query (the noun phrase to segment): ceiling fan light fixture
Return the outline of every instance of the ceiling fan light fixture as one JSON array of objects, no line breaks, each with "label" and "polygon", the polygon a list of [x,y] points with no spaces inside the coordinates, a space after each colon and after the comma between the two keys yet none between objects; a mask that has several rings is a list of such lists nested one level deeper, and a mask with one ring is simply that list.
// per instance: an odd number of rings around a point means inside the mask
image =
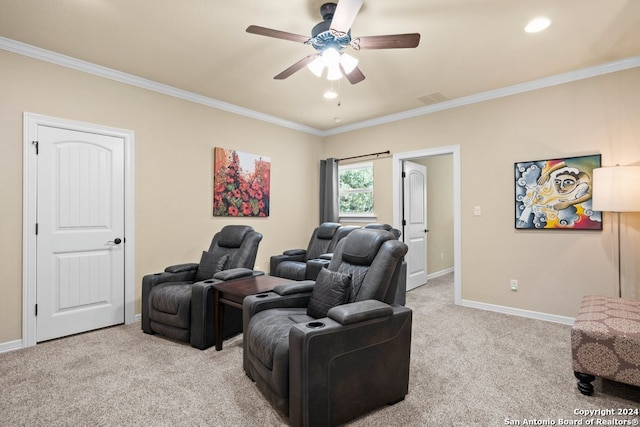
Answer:
[{"label": "ceiling fan light fixture", "polygon": [[334,66],[332,67],[328,67],[327,79],[332,81],[341,79],[343,77],[342,73],[339,68],[339,66]]},{"label": "ceiling fan light fixture", "polygon": [[254,25],[249,25],[246,29],[247,33],[270,37],[310,45],[316,50],[316,54],[306,56],[276,75],[273,79],[280,80],[286,79],[306,66],[317,76],[321,77],[324,71],[315,59],[321,57],[324,65],[328,68],[328,80],[337,80],[345,76],[351,85],[357,84],[366,78],[358,67],[357,59],[341,54],[344,49],[350,47],[355,50],[366,49],[385,49],[414,48],[418,46],[420,39],[420,33],[394,34],[358,37],[354,40],[351,35],[351,27],[365,0],[335,0],[335,2],[323,3],[320,9],[323,21],[315,25],[311,31],[311,37]]},{"label": "ceiling fan light fixture", "polygon": [[343,69],[346,74],[350,74],[356,67],[358,63],[358,59],[348,54],[344,53],[343,53],[340,58],[340,63]]},{"label": "ceiling fan light fixture", "polygon": [[321,56],[317,56],[312,62],[307,65],[307,67],[312,73],[318,77],[321,77],[322,73],[324,69],[324,64],[323,60]]},{"label": "ceiling fan light fixture", "polygon": [[337,67],[340,61],[340,56],[339,51],[331,47],[326,49],[322,52],[322,56],[324,64],[329,69]]},{"label": "ceiling fan light fixture", "polygon": [[525,32],[530,33],[534,33],[542,31],[549,27],[551,23],[550,19],[543,17],[537,17],[532,20],[527,24],[525,28]]}]

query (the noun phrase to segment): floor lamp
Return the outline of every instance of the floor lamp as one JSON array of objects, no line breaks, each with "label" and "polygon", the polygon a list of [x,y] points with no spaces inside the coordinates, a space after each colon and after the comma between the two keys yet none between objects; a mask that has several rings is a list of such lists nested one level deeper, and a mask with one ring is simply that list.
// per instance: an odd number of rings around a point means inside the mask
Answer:
[{"label": "floor lamp", "polygon": [[618,285],[619,297],[622,297],[621,266],[621,253],[620,212],[636,212],[640,211],[640,166],[618,166],[613,167],[605,167],[594,169],[593,174],[592,207],[594,211],[613,212],[617,213],[617,250],[618,272]]}]

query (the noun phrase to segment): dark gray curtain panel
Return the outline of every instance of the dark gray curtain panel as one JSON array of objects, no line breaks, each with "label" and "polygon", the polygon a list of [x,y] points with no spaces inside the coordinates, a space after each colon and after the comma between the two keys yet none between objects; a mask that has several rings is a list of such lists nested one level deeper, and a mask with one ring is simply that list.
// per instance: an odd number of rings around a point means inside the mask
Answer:
[{"label": "dark gray curtain panel", "polygon": [[320,161],[320,223],[327,222],[338,222],[339,218],[338,169],[338,160],[334,158],[330,158]]}]

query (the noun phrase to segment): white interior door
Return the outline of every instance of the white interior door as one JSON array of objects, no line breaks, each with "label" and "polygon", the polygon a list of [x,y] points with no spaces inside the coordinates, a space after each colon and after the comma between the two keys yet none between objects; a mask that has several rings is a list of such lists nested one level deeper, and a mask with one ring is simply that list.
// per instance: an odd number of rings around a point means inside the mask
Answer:
[{"label": "white interior door", "polygon": [[404,240],[409,249],[406,257],[407,267],[407,291],[427,283],[427,229],[427,170],[426,166],[404,160],[403,165],[404,178],[403,182],[404,198]]},{"label": "white interior door", "polygon": [[38,152],[37,159],[37,217],[36,270],[37,296],[36,341],[42,341],[121,323],[125,321],[125,314],[124,175],[124,140],[120,137],[43,125],[37,127]]}]

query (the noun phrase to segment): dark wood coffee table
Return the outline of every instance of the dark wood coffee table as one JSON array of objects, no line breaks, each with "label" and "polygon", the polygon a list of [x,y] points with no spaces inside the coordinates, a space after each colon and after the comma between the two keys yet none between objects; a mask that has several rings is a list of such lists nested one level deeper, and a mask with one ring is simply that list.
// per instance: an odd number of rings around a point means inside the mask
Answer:
[{"label": "dark wood coffee table", "polygon": [[243,301],[246,296],[257,294],[270,291],[277,285],[296,281],[284,278],[266,275],[260,275],[223,282],[214,284],[214,326],[216,337],[216,350],[221,351],[223,339],[224,306],[229,305],[243,310]]}]

